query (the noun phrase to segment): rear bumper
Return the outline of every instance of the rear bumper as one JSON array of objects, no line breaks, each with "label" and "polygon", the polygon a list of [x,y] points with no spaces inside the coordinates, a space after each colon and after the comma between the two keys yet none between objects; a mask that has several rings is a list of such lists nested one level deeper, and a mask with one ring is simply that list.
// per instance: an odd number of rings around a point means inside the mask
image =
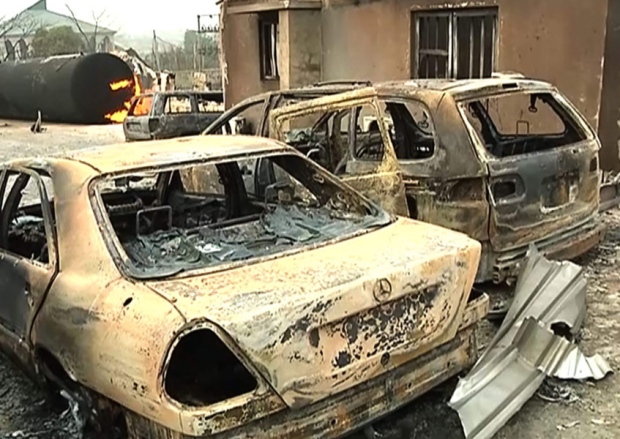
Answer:
[{"label": "rear bumper", "polygon": [[[273,437],[290,439],[304,437],[337,438],[356,430],[394,411],[444,381],[455,375],[475,362],[477,353],[475,338],[476,323],[484,317],[488,310],[488,297],[483,295],[469,303],[457,335],[453,340],[410,362],[373,380],[361,384],[349,390],[298,410],[287,408],[258,420],[241,425],[217,435],[203,436],[174,432],[135,414],[127,414],[130,433],[129,438],[178,439],[187,439],[199,437],[220,438],[256,438]],[[196,412],[190,425],[199,425],[202,413]]]},{"label": "rear bumper", "polygon": [[[574,226],[542,239],[532,242],[546,258],[560,260],[571,259],[584,253],[593,248],[605,238],[606,226],[595,216]],[[492,280],[499,283],[507,279],[514,278],[518,275],[518,264],[525,258],[529,245],[502,252],[493,252],[489,245],[483,245],[482,263],[478,272],[476,282]]]}]

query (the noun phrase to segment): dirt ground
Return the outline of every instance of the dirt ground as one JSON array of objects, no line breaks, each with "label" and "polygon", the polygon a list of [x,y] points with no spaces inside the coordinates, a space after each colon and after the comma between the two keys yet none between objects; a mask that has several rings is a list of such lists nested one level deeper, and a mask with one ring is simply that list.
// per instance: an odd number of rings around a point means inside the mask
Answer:
[{"label": "dirt ground", "polygon": [[[577,439],[592,437],[603,439],[620,437],[620,425],[616,414],[620,412],[620,380],[617,375],[611,375],[599,382],[589,383],[549,381],[495,437],[503,439],[556,438]],[[620,210],[615,209],[602,215],[609,228],[607,238],[599,247],[576,261],[586,267],[589,280],[588,297],[588,312],[582,335],[581,345],[586,354],[601,353],[616,371],[620,366],[620,351],[617,347],[620,343],[620,273],[616,268],[620,253]],[[0,439],[11,438],[69,439],[77,437],[71,414],[65,407],[52,407],[45,399],[45,395],[5,358],[0,356]],[[374,430],[356,434],[348,439],[405,439],[422,438],[429,439],[464,438],[457,414],[445,405],[457,383],[455,379],[423,396],[415,402],[375,425]],[[47,130],[39,134],[30,133],[30,123],[0,120],[0,159],[4,160],[17,157],[42,155],[123,141],[122,126],[94,126],[46,125]],[[494,328],[489,322],[483,332],[488,333]],[[140,144],[131,144],[132,149]]]}]

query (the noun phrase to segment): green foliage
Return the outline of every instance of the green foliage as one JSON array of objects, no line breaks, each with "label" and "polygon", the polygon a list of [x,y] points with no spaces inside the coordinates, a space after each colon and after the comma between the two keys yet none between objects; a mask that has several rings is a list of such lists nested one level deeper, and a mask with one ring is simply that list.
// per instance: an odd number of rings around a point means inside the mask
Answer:
[{"label": "green foliage", "polygon": [[82,38],[68,26],[59,26],[48,29],[41,28],[37,30],[33,38],[32,44],[33,52],[36,57],[43,57],[76,53],[83,49]]}]

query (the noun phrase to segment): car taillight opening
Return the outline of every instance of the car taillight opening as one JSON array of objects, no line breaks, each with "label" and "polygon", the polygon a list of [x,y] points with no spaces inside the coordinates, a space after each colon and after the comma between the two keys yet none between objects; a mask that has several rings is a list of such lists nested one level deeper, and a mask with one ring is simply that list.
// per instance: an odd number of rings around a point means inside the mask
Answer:
[{"label": "car taillight opening", "polygon": [[238,396],[248,393],[257,388],[258,382],[233,353],[226,346],[213,331],[206,329],[200,329],[183,336],[173,350],[165,376],[164,384],[165,390],[169,397],[182,404],[195,407],[210,405]]}]

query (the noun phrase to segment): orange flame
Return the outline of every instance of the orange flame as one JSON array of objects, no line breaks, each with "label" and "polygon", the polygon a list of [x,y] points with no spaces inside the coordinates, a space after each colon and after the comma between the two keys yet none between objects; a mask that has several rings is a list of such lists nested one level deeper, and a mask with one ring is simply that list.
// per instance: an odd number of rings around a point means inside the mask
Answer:
[{"label": "orange flame", "polygon": [[[134,96],[137,96],[141,94],[141,89],[138,77],[134,76],[133,80],[123,80],[110,83],[109,86],[112,91],[116,91],[123,90],[133,87],[134,91]],[[125,102],[124,101],[123,107],[116,111],[110,113],[104,116],[108,120],[109,120],[113,123],[122,123],[127,116],[131,105],[131,98]]]},{"label": "orange flame", "polygon": [[109,83],[110,88],[112,91],[116,91],[121,89],[125,89],[130,87],[132,83],[132,80],[123,80],[121,81],[114,82],[110,84]]}]

